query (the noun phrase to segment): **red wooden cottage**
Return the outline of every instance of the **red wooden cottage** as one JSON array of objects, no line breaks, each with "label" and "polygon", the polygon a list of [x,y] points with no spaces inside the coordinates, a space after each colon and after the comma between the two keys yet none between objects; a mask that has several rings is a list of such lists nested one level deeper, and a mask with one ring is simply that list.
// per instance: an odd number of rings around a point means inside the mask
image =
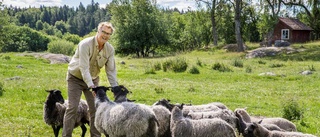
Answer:
[{"label": "red wooden cottage", "polygon": [[308,26],[297,19],[285,18],[279,18],[279,22],[276,25],[274,32],[272,43],[273,43],[277,40],[282,40],[287,41],[291,43],[302,43],[306,42],[310,40],[310,34],[313,29]]}]

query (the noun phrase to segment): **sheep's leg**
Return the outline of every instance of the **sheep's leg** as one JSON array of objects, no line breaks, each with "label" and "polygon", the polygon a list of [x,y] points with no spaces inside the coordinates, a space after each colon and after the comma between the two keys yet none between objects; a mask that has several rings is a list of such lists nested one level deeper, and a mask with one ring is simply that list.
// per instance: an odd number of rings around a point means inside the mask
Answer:
[{"label": "sheep's leg", "polygon": [[52,128],[54,132],[55,136],[56,137],[58,137],[59,131],[61,127],[62,126],[54,126],[53,124]]},{"label": "sheep's leg", "polygon": [[81,125],[82,133],[81,137],[85,137],[85,136],[87,129],[85,125],[83,124]]}]

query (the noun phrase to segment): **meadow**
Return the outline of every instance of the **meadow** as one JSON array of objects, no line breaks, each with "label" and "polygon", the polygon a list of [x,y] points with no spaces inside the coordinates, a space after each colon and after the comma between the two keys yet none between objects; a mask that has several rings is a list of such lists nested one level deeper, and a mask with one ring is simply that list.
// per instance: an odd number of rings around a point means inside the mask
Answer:
[{"label": "meadow", "polygon": [[[181,103],[202,104],[212,102],[222,102],[231,109],[247,107],[247,111],[252,115],[268,117],[283,117],[285,113],[285,108],[291,108],[291,110],[298,110],[297,113],[301,114],[299,118],[292,121],[296,124],[299,131],[320,136],[320,94],[319,90],[320,80],[320,42],[313,42],[315,43],[305,44],[306,52],[271,57],[247,59],[245,57],[245,53],[233,53],[218,49],[200,50],[164,57],[150,58],[116,57],[119,84],[126,86],[133,93],[128,95],[128,98],[136,100],[136,102],[150,105],[163,98],[170,99],[172,103]],[[53,132],[50,126],[46,125],[43,120],[43,107],[47,94],[46,89],[60,89],[67,100],[66,81],[66,76],[67,64],[50,64],[48,61],[30,56],[21,56],[20,53],[0,53],[0,128],[2,137],[46,137],[53,136]],[[156,70],[151,69],[156,65],[161,64],[168,60],[174,60],[178,58],[185,59],[188,65],[187,71],[177,73],[172,71]],[[214,70],[213,66],[218,63],[222,64],[233,71],[225,72]],[[110,86],[102,69],[100,85]],[[309,75],[301,75],[299,72],[312,69],[313,74]],[[273,72],[277,76],[261,76],[260,73]],[[200,74],[193,74],[189,71],[192,67],[197,68]],[[80,136],[81,132],[80,128],[74,129],[74,136]],[[108,92],[109,98],[113,100],[113,96]],[[238,61],[242,66],[235,65]],[[122,60],[126,64],[120,64]],[[85,135],[89,137],[89,132]]]}]

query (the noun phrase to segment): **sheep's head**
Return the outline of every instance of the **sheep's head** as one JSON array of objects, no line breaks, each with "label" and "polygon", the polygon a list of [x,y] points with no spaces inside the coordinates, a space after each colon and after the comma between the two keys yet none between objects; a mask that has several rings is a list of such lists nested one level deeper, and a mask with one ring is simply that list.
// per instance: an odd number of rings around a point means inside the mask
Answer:
[{"label": "sheep's head", "polygon": [[256,133],[259,127],[258,123],[255,122],[253,123],[248,124],[245,130],[244,131],[244,137],[254,137],[255,135],[255,131]]},{"label": "sheep's head", "polygon": [[104,101],[108,100],[107,97],[106,92],[108,89],[109,91],[111,87],[99,86],[98,87],[92,88],[93,93],[96,98],[98,98],[101,102],[105,102]]},{"label": "sheep's head", "polygon": [[61,96],[61,91],[56,89],[52,89],[54,90],[47,90],[45,91],[49,93],[49,94],[47,98],[47,101],[58,102],[61,104],[65,103],[64,102],[64,99],[62,95]]},{"label": "sheep's head", "polygon": [[118,86],[112,87],[111,91],[113,92],[115,98],[115,102],[133,102],[136,100],[131,100],[126,97],[128,95],[126,94],[133,93],[127,89],[127,88],[122,85],[120,85]]}]

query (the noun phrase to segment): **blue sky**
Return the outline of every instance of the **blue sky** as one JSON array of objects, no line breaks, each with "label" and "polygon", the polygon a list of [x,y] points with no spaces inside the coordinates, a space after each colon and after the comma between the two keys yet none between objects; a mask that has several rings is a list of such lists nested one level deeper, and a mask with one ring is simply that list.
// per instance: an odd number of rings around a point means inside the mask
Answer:
[{"label": "blue sky", "polygon": [[[49,6],[58,6],[67,5],[71,7],[78,7],[81,1],[83,5],[86,6],[92,2],[92,0],[78,0],[80,1],[72,0],[3,0],[3,4],[8,6],[13,5],[11,6],[24,7],[29,7],[29,5],[32,7],[39,7],[40,5]],[[176,7],[177,8],[180,10],[187,10],[189,6],[193,10],[195,10],[196,5],[195,0],[157,0],[157,4],[158,4],[163,7],[167,7],[172,8]],[[110,0],[94,0],[94,2],[97,2],[103,7],[110,2],[112,1]]]}]

